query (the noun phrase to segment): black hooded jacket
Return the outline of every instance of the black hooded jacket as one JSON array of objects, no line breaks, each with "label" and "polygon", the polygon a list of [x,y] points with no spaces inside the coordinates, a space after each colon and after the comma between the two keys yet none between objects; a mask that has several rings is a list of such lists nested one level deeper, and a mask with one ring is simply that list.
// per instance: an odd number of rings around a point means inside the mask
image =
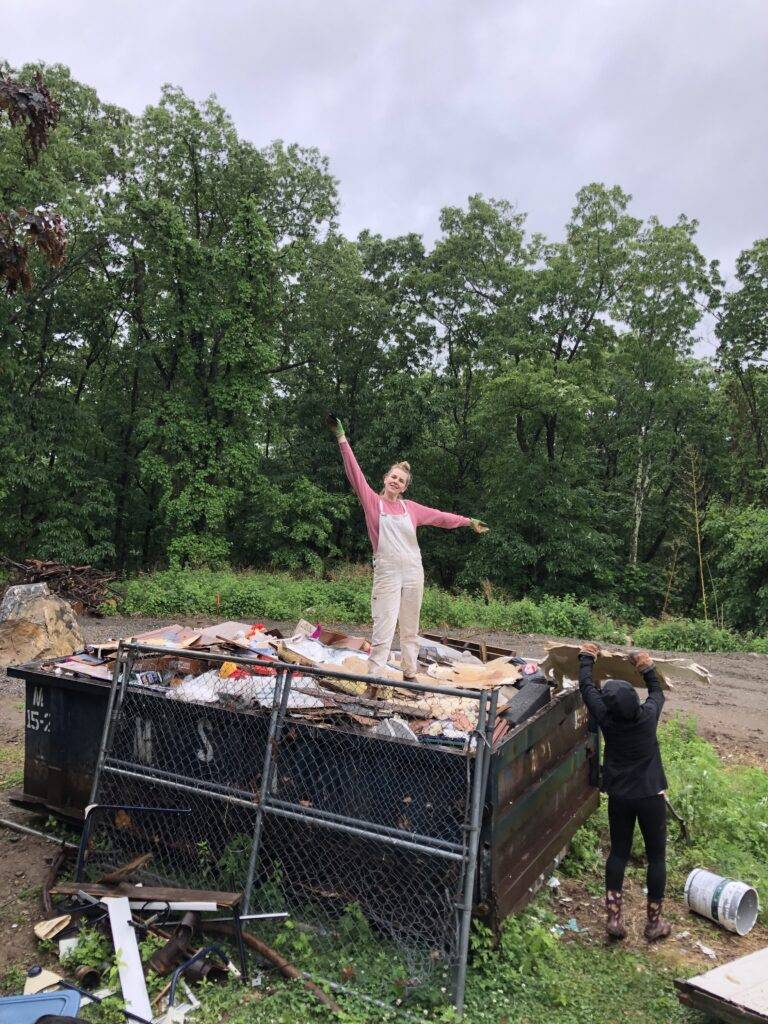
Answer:
[{"label": "black hooded jacket", "polygon": [[605,740],[602,788],[608,795],[625,799],[633,799],[656,795],[668,787],[662,764],[656,733],[658,721],[664,702],[664,695],[655,671],[652,667],[642,674],[650,695],[641,705],[636,689],[624,680],[607,680],[599,692],[592,681],[593,658],[583,653],[580,657],[579,686],[585,705],[602,730]]}]

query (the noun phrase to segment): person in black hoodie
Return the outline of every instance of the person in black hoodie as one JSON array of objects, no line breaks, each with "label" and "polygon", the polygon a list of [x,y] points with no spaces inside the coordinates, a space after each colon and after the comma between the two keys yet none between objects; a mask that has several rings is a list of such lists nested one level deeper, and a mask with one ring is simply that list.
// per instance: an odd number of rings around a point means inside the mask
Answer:
[{"label": "person in black hoodie", "polygon": [[592,670],[600,649],[595,644],[585,643],[580,648],[579,688],[586,707],[601,729],[605,742],[601,788],[607,793],[611,846],[605,869],[606,891],[606,930],[611,938],[622,939],[627,935],[622,915],[622,889],[626,865],[631,851],[635,822],[639,824],[647,855],[647,922],[643,933],[649,941],[667,938],[672,927],[661,916],[666,880],[666,781],[656,734],[658,722],[664,702],[664,695],[651,658],[647,653],[635,653],[629,657],[643,677],[648,689],[648,698],[641,704],[636,689],[627,681],[608,679],[599,691],[592,681]]}]

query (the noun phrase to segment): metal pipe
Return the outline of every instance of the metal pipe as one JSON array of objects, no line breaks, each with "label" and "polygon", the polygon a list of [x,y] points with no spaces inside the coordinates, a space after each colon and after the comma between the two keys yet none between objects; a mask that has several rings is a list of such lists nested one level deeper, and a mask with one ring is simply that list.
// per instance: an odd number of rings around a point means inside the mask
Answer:
[{"label": "metal pipe", "polygon": [[487,768],[489,761],[488,728],[488,718],[495,721],[496,699],[497,695],[494,691],[491,698],[491,715],[487,716],[487,693],[480,704],[476,733],[478,738],[478,743],[475,758],[475,770],[472,784],[467,858],[465,870],[459,931],[458,956],[454,993],[454,1004],[458,1013],[463,1014],[465,994],[468,952],[479,837],[487,778]]},{"label": "metal pipe", "polygon": [[77,851],[80,846],[45,833],[31,827],[5,819],[0,818],[0,826],[4,827],[10,830],[40,838],[56,844],[70,850]]},{"label": "metal pipe", "polygon": [[463,854],[464,843],[437,839],[422,834],[407,832],[403,830],[384,825],[314,808],[305,809],[300,805],[286,801],[269,798],[266,804],[266,811],[276,808],[295,811],[300,814],[304,812],[305,817],[312,822],[317,819],[355,826],[366,825],[369,831],[396,837],[401,837],[424,844],[426,846],[451,850]]},{"label": "metal pipe", "polygon": [[[290,916],[290,912],[272,912],[270,913],[252,913],[244,915],[239,915],[240,921],[261,920],[284,919]],[[232,924],[233,920],[232,916],[217,918],[206,918],[203,923],[203,926],[212,923],[227,923]]]},{"label": "metal pipe", "polygon": [[92,805],[97,802],[96,797],[100,776],[109,739],[111,734],[113,713],[116,698],[118,678],[122,664],[123,640],[118,643],[112,680],[100,743],[88,805]]},{"label": "metal pipe", "polygon": [[[110,769],[116,767],[130,770],[150,781],[158,779],[179,782],[190,782],[190,777],[120,759],[108,757],[105,761],[105,767]],[[199,780],[199,792],[208,795],[228,795],[237,796],[250,801],[255,804],[257,800],[257,794],[247,790],[243,790],[207,780]]]},{"label": "metal pipe", "polygon": [[421,853],[456,861],[464,860],[463,854],[398,838],[384,834],[332,821],[309,818],[306,813],[298,813],[273,806],[269,802],[264,809],[266,813],[293,820],[302,821],[305,825],[309,822],[333,830],[386,844],[397,848],[408,849]]},{"label": "metal pipe", "polygon": [[168,998],[168,1006],[170,1010],[174,1005],[176,988],[181,974],[200,959],[206,957],[213,951],[221,960],[228,969],[229,967],[229,960],[219,946],[215,945],[209,945],[199,950],[193,955],[176,968],[172,976]]},{"label": "metal pipe", "polygon": [[[272,757],[282,709],[287,702],[292,679],[291,672],[282,671],[276,679],[267,741],[265,749],[259,798],[245,883],[243,901],[243,910],[247,915],[251,909],[250,904],[263,827],[264,806],[269,791],[272,765]],[[280,695],[278,700],[278,689]]]},{"label": "metal pipe", "polygon": [[[158,785],[201,796],[201,788],[166,779],[157,778],[150,776],[105,764],[102,770],[117,775],[140,780],[145,782],[149,781],[156,782]],[[223,793],[203,792],[202,795],[214,796],[229,803],[253,809],[257,806],[252,800],[244,800]]]}]

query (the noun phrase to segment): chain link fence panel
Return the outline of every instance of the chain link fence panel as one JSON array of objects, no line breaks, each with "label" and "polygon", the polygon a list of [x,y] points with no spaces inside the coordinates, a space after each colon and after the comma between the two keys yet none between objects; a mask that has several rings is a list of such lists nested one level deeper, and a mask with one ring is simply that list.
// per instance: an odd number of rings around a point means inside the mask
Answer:
[{"label": "chain link fence panel", "polygon": [[493,695],[412,685],[414,695],[460,693],[476,707],[470,740],[462,744],[443,739],[392,736],[362,717],[370,711],[365,702],[322,685],[330,676],[369,683],[371,679],[249,658],[229,658],[191,651],[175,652],[186,671],[178,686],[167,687],[147,665],[169,651],[130,643],[119,650],[93,793],[85,859],[79,868],[81,879],[92,880],[142,854],[153,854],[140,877],[148,884],[245,892],[244,913],[289,915],[284,919],[258,922],[258,934],[309,976],[345,991],[393,1006],[414,1006],[451,999],[462,1005],[478,840],[495,710]]}]

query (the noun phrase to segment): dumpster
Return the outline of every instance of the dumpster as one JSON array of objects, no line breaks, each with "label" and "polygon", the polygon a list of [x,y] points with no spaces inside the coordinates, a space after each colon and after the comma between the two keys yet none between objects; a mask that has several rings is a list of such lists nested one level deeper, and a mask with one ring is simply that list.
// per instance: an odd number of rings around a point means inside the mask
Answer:
[{"label": "dumpster", "polygon": [[85,678],[81,679],[55,674],[52,665],[44,662],[6,668],[7,674],[25,681],[25,752],[23,788],[9,791],[10,800],[27,806],[36,807],[70,819],[81,820],[90,795],[95,767],[106,714],[110,684]]},{"label": "dumpster", "polygon": [[[522,908],[567,847],[573,834],[597,807],[595,740],[587,729],[587,717],[578,690],[565,690],[554,696],[550,703],[505,736],[491,752],[485,795],[474,898],[475,913],[496,931],[506,916]],[[81,821],[89,800],[109,697],[110,683],[56,675],[44,662],[8,668],[9,675],[26,681],[24,784],[9,795],[13,801]],[[157,766],[172,773],[205,778],[208,756],[224,747],[228,751],[226,779],[247,791],[259,771],[257,746],[249,746],[238,732],[236,712],[205,707],[192,715],[180,715],[178,706],[166,701],[162,708],[163,727],[175,735],[173,762]],[[296,722],[302,754],[310,763],[324,761],[341,766],[349,759],[358,760],[371,745],[353,733]],[[150,745],[169,751],[157,731],[156,695],[139,694],[130,724],[130,745],[138,761],[150,758]],[[312,774],[290,798],[314,802],[319,798],[313,787],[323,786],[322,804],[333,812],[341,807],[345,778],[342,768]],[[362,806],[371,790],[357,786],[356,809],[363,815],[373,810]],[[413,823],[418,831],[436,827],[433,821]],[[458,646],[467,644],[442,635],[439,640]],[[434,809],[445,805],[445,794],[431,803]],[[402,744],[403,752],[413,760],[415,753]],[[442,771],[430,783],[439,788]],[[375,758],[368,770],[373,776],[377,770]],[[417,808],[425,809],[427,801],[415,801]],[[420,773],[413,767],[411,774],[415,781]],[[502,653],[502,648],[492,648],[493,656]]]},{"label": "dumpster", "polygon": [[[75,818],[90,810],[76,880],[89,881],[137,857],[150,858],[136,879],[148,884],[243,892],[243,910],[261,915],[261,936],[287,950],[296,967],[319,981],[392,1006],[417,997],[416,993],[452,991],[456,1007],[462,1007],[472,914],[497,932],[504,918],[525,905],[597,802],[594,741],[578,691],[560,690],[530,718],[513,728],[495,716],[500,689],[447,687],[434,678],[419,682],[372,680],[409,705],[411,726],[392,715],[374,726],[357,684],[372,677],[245,654],[184,649],[184,678],[166,684],[155,667],[169,657],[167,647],[132,641],[117,648],[113,683],[63,673],[48,662],[8,670],[26,683],[24,787],[14,798]],[[420,703],[446,702],[460,727],[440,713],[429,717],[440,729],[416,734]]]}]

